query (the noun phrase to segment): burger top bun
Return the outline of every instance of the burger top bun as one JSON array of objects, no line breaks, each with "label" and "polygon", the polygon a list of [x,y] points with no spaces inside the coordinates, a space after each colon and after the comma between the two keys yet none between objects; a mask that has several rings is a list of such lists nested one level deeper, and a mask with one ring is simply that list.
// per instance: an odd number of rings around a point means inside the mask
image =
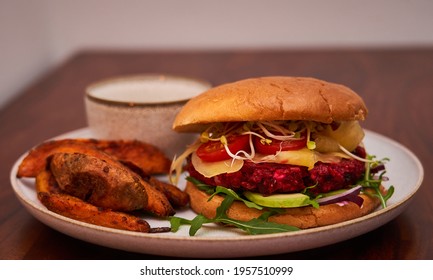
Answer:
[{"label": "burger top bun", "polygon": [[219,122],[249,121],[298,120],[308,120],[326,123],[338,121],[364,120],[367,114],[367,109],[361,97],[346,86],[306,77],[291,77],[275,76],[269,77],[251,78],[218,86],[207,91],[187,102],[174,120],[173,129],[179,132],[200,132],[209,124]]}]

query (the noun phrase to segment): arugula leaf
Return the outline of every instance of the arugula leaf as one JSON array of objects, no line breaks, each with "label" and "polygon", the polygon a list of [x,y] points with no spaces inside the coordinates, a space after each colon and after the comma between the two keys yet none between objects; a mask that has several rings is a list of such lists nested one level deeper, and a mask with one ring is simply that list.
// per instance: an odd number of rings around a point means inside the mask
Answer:
[{"label": "arugula leaf", "polygon": [[199,189],[202,191],[203,191],[210,195],[214,193],[215,191],[215,187],[208,185],[190,176],[189,176],[185,178],[187,179],[186,180],[192,183]]},{"label": "arugula leaf", "polygon": [[185,179],[187,180],[194,184],[196,187],[210,195],[211,195],[208,201],[210,201],[215,195],[222,194],[228,195],[233,197],[237,200],[241,201],[248,207],[257,209],[262,211],[263,207],[241,197],[234,191],[230,189],[220,186],[215,187],[206,184],[190,176],[189,176]]},{"label": "arugula leaf", "polygon": [[202,215],[197,215],[191,222],[189,233],[190,236],[194,236],[199,229],[203,226],[203,224],[212,222],[211,220]]},{"label": "arugula leaf", "polygon": [[264,209],[263,208],[262,206],[258,205],[255,203],[245,199],[241,198],[236,192],[231,189],[225,188],[226,187],[217,186],[214,193],[213,193],[209,199],[210,200],[216,195],[220,194],[222,193],[232,197],[236,200],[242,201],[246,206],[250,208],[254,208],[260,210]]},{"label": "arugula leaf", "polygon": [[[259,217],[245,222],[229,218],[226,213],[228,209],[237,198],[231,195],[231,191],[227,194],[221,204],[216,210],[216,214],[214,218],[210,219],[200,214],[195,217],[194,219],[190,220],[178,217],[170,217],[171,230],[174,232],[178,231],[181,225],[190,225],[189,234],[190,236],[194,236],[203,225],[207,223],[222,223],[232,225],[253,235],[286,232],[299,230],[298,228],[291,226],[266,221],[271,216],[279,211],[266,211]],[[223,189],[222,193],[226,193]]]},{"label": "arugula leaf", "polygon": [[171,230],[173,232],[177,232],[179,229],[181,225],[186,224],[190,224],[190,221],[186,219],[180,217],[173,216],[169,217],[169,218]]},{"label": "arugula leaf", "polygon": [[[372,169],[384,164],[385,161],[389,161],[389,159],[385,158],[381,160],[374,160],[375,156],[371,155],[367,155],[367,159],[372,160],[366,166],[366,170],[364,176],[362,180],[357,183],[365,188],[369,188],[374,190],[374,194],[370,194],[376,197],[380,199],[382,207],[385,208],[387,207],[387,202],[394,192],[394,186],[390,186],[387,191],[386,195],[383,195],[380,189],[383,180],[383,176],[387,171],[383,171],[376,180],[371,173]],[[368,192],[365,194],[369,194]]]},{"label": "arugula leaf", "polygon": [[217,210],[217,215],[215,218],[217,221],[235,226],[245,231],[250,234],[254,235],[261,234],[277,233],[300,230],[297,228],[292,226],[270,222],[266,220],[272,215],[272,211],[267,211],[259,217],[245,222],[227,218],[226,211],[231,204],[235,200],[231,197],[227,196],[226,197],[220,206]]}]

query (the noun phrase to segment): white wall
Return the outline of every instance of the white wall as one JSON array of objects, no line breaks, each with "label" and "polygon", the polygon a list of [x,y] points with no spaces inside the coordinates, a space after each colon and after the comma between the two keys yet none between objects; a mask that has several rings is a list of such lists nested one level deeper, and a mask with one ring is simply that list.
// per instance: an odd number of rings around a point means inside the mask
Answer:
[{"label": "white wall", "polygon": [[0,0],[0,109],[16,94],[23,89],[34,79],[48,69],[49,66],[52,61],[52,56],[50,43],[50,39],[47,33],[47,22],[45,16],[45,7],[38,4],[37,1],[7,0]]},{"label": "white wall", "polygon": [[0,108],[31,81],[78,50],[89,48],[156,49],[217,49],[240,48],[312,48],[335,47],[386,47],[433,46],[433,0],[312,0],[308,1],[280,0],[141,0],[0,0]]}]

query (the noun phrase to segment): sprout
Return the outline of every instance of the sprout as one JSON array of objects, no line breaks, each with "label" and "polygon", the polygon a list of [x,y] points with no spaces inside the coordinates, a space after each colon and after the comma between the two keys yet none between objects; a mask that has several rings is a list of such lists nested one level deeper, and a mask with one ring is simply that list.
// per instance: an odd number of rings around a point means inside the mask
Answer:
[{"label": "sprout", "polygon": [[[296,132],[285,129],[281,126],[267,122],[257,122],[257,125],[262,131],[265,135],[273,139],[282,141],[286,140],[290,140],[294,138],[295,137],[295,133]],[[268,130],[265,125],[270,126],[270,127],[275,129],[281,135],[277,135]]]},{"label": "sprout", "polygon": [[316,148],[316,144],[315,142],[310,140],[311,141],[307,141],[307,148],[310,150],[314,150]]},{"label": "sprout", "polygon": [[172,163],[170,167],[169,176],[169,180],[171,184],[177,185],[180,176],[182,172],[182,167],[183,163],[187,157],[195,151],[196,151],[198,147],[202,144],[200,141],[196,141],[195,143],[191,145],[178,157],[174,156]]},{"label": "sprout", "polygon": [[367,163],[374,163],[375,161],[373,160],[362,158],[352,153],[343,147],[343,146],[339,144],[339,148],[346,154],[351,157],[359,161]]}]

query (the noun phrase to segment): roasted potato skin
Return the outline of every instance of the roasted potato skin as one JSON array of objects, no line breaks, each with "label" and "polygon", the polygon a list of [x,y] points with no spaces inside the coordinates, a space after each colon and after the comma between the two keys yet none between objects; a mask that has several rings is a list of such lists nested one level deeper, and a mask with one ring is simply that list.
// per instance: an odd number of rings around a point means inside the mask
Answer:
[{"label": "roasted potato skin", "polygon": [[[144,180],[130,169],[101,151],[94,151],[90,154],[72,153],[62,153],[53,155],[51,159],[50,166],[62,190],[72,195],[80,197],[98,206],[123,211],[144,210],[162,217],[173,215],[175,211],[167,197],[158,189]],[[147,200],[145,204],[142,194],[142,190],[146,194]],[[128,203],[132,207],[128,210]],[[92,191],[94,194],[92,198]]]},{"label": "roasted potato skin", "polygon": [[171,204],[175,208],[181,208],[187,206],[189,202],[189,195],[184,192],[175,186],[171,184],[163,182],[148,174],[142,169],[138,166],[135,165],[131,162],[123,162],[127,167],[138,174],[145,181],[165,195]]},{"label": "roasted potato skin", "polygon": [[179,189],[175,186],[158,180],[151,176],[148,180],[149,183],[155,187],[160,191],[165,194],[172,206],[176,208],[181,208],[187,206],[189,202],[189,195]]},{"label": "roasted potato skin", "polygon": [[52,156],[50,163],[50,168],[54,175],[60,188],[64,192],[88,202],[96,206],[110,209],[118,211],[133,211],[146,208],[148,200],[148,195],[139,177],[128,169],[119,164],[114,164],[93,156],[77,153],[59,153]]},{"label": "roasted potato skin", "polygon": [[170,171],[171,160],[166,157],[162,152],[154,146],[146,143],[135,140],[118,140],[114,141],[104,140],[98,140],[95,146],[99,149],[114,157],[121,162],[130,162],[137,166],[145,172],[152,175],[161,174],[166,174]]},{"label": "roasted potato skin", "polygon": [[28,177],[36,177],[36,186],[38,198],[49,210],[70,218],[98,225],[121,229],[152,233],[169,231],[169,228],[150,228],[147,222],[134,216],[138,213],[160,217],[167,217],[176,214],[174,209],[186,206],[189,201],[188,195],[173,185],[161,182],[152,175],[169,172],[170,162],[160,150],[149,144],[137,141],[82,139],[63,139],[44,142],[31,150],[23,159],[18,168],[17,178]]},{"label": "roasted potato skin", "polygon": [[117,229],[147,233],[151,231],[150,225],[144,220],[138,217],[128,214],[98,207],[84,201],[76,197],[63,193],[57,185],[56,181],[50,170],[45,170],[40,172],[36,178],[36,188],[38,198],[41,202],[48,210],[69,218],[80,221],[101,226]]},{"label": "roasted potato skin", "polygon": [[30,150],[28,154],[24,158],[18,167],[17,178],[28,177],[35,177],[46,168],[49,159],[52,155],[56,153],[67,152],[74,152],[88,154],[97,153],[96,147],[92,146],[86,145],[84,141],[72,139],[67,139],[63,140],[58,140],[48,141],[41,144]]},{"label": "roasted potato skin", "polygon": [[134,140],[102,140],[82,138],[78,139],[65,139],[48,141],[41,144],[32,149],[26,156],[20,164],[17,173],[17,178],[28,177],[36,177],[38,173],[44,169],[48,158],[56,153],[65,152],[80,152],[88,154],[94,151],[101,151],[119,161],[130,162],[137,166],[145,172],[152,175],[159,174],[168,173],[171,162],[160,150],[150,144]]}]

